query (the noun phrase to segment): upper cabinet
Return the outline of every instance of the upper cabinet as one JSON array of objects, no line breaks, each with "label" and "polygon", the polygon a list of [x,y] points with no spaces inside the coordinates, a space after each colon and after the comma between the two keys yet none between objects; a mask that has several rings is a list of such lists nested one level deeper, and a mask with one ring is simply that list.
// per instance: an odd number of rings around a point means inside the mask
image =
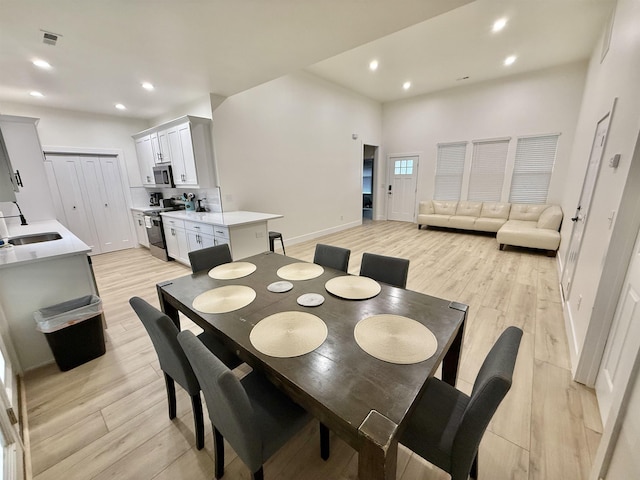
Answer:
[{"label": "upper cabinet", "polygon": [[146,186],[154,186],[153,166],[159,163],[171,163],[175,187],[203,188],[216,186],[216,182],[210,119],[190,116],[185,116],[137,134],[133,136],[136,143],[136,149],[141,176],[142,184]]}]

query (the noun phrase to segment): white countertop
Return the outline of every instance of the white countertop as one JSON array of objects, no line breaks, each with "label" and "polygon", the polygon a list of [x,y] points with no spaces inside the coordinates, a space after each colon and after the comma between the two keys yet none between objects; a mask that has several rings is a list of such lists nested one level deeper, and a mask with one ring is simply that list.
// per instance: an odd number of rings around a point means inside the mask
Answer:
[{"label": "white countertop", "polygon": [[185,211],[170,211],[168,212],[162,212],[161,215],[167,217],[184,220],[200,222],[225,227],[230,227],[266,221],[283,217],[283,215],[244,211],[235,211],[220,213]]},{"label": "white countertop", "polygon": [[88,253],[91,249],[83,242],[61,224],[54,220],[47,221],[31,222],[25,226],[15,224],[13,225],[8,225],[8,229],[10,237],[33,234],[52,232],[58,232],[62,237],[62,239],[46,242],[6,247],[0,247],[0,268],[16,266],[18,264],[45,260],[50,258]]}]

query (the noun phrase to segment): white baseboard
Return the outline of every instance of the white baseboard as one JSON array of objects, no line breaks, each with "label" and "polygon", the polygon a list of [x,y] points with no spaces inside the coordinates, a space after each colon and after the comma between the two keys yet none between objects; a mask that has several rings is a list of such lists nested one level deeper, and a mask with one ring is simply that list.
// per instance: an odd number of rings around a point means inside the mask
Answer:
[{"label": "white baseboard", "polygon": [[285,246],[293,245],[318,238],[324,236],[332,234],[351,228],[362,225],[362,220],[358,220],[356,221],[336,226],[302,235],[295,237],[290,238],[285,240]]},{"label": "white baseboard", "polygon": [[563,310],[565,323],[565,328],[570,356],[570,361],[572,376],[575,380],[579,356],[577,338],[571,311],[570,301],[566,301],[563,306]]}]

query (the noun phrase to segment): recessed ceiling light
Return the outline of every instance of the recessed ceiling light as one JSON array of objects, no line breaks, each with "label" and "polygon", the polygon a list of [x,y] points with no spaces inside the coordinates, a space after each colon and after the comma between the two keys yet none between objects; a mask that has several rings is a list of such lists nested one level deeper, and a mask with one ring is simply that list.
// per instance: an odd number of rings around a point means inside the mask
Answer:
[{"label": "recessed ceiling light", "polygon": [[44,97],[44,96],[41,92],[35,91],[31,91],[30,94],[31,96],[36,97]]},{"label": "recessed ceiling light", "polygon": [[149,91],[155,90],[154,89],[154,85],[148,82],[143,82],[141,85],[143,86],[141,87]]},{"label": "recessed ceiling light", "polygon": [[407,82],[404,82],[402,87],[404,90],[408,90],[411,86],[411,82],[409,81],[405,81]]},{"label": "recessed ceiling light", "polygon": [[492,30],[494,33],[500,31],[506,26],[507,20],[506,18],[501,18],[497,20],[496,20],[493,25]]},{"label": "recessed ceiling light", "polygon": [[37,59],[32,62],[35,66],[45,69],[50,69],[52,68],[50,64],[47,61],[39,59]]},{"label": "recessed ceiling light", "polygon": [[123,104],[119,103],[117,104],[115,104],[115,108],[119,109],[120,110],[126,110],[126,108]]},{"label": "recessed ceiling light", "polygon": [[509,66],[513,64],[516,60],[518,58],[514,55],[512,55],[505,58],[504,63],[505,66]]},{"label": "recessed ceiling light", "polygon": [[370,70],[373,71],[377,70],[379,64],[377,60],[372,60],[369,65]]}]

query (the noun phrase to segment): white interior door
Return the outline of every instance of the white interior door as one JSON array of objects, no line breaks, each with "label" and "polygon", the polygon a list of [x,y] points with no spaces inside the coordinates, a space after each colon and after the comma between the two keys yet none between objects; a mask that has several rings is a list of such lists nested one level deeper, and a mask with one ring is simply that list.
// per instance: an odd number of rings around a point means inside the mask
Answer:
[{"label": "white interior door", "polygon": [[614,318],[596,382],[596,392],[603,424],[606,424],[615,391],[625,391],[620,385],[626,385],[632,372],[634,361],[640,349],[640,235],[638,235],[634,249],[634,254],[631,260],[621,295],[619,299]]},{"label": "white interior door", "polygon": [[404,156],[400,157],[388,157],[388,167],[387,216],[388,220],[393,220],[411,222],[415,220],[416,191],[417,183],[418,156]]},{"label": "white interior door", "polygon": [[577,207],[575,216],[570,219],[573,221],[573,226],[568,249],[565,258],[561,284],[564,298],[566,302],[570,297],[571,287],[586,225],[588,218],[591,201],[599,172],[602,157],[605,145],[611,115],[610,111],[605,117],[600,120],[597,126],[587,169],[584,180],[580,199]]},{"label": "white interior door", "polygon": [[11,358],[1,337],[0,338],[0,444],[2,448],[0,452],[0,471],[2,475],[2,480],[14,480],[24,478],[24,447],[20,432],[21,427],[18,418],[18,396],[17,379]]}]

